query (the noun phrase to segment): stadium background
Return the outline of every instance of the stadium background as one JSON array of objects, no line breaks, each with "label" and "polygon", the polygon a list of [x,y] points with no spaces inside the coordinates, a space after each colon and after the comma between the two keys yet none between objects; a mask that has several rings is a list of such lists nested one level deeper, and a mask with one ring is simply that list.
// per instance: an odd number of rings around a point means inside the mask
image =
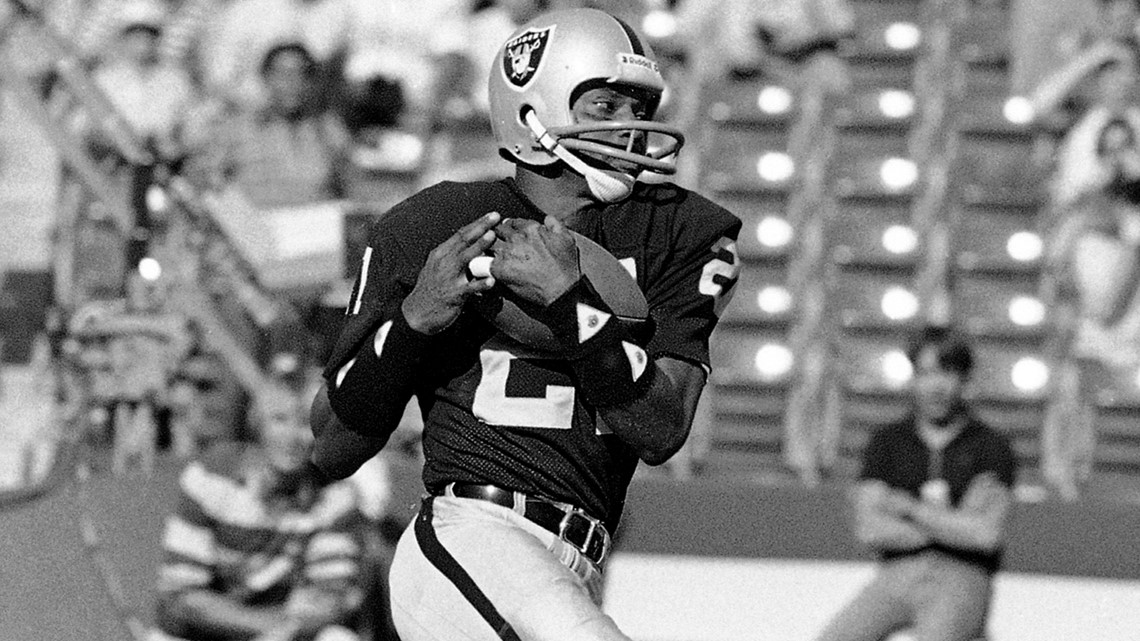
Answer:
[{"label": "stadium background", "polygon": [[[743,286],[715,340],[719,368],[705,406],[708,443],[697,474],[686,480],[654,473],[638,477],[631,495],[629,522],[610,570],[606,606],[637,640],[807,639],[868,574],[869,560],[848,535],[843,488],[867,431],[903,408],[903,394],[888,365],[905,333],[936,300],[984,346],[980,408],[1015,439],[1024,467],[1006,570],[998,582],[992,639],[1140,639],[1140,560],[1135,535],[1140,526],[1134,482],[1140,467],[1140,392],[1133,381],[1114,381],[1101,415],[1094,479],[1082,500],[1070,504],[1049,496],[1038,474],[1041,417],[1048,393],[1050,311],[1033,306],[1041,272],[1040,252],[1032,252],[1044,184],[1049,140],[1033,127],[1018,99],[1055,61],[1058,35],[1089,17],[1080,3],[856,0],[859,41],[846,55],[855,90],[833,111],[816,109],[812,99],[754,77],[716,87],[707,102],[709,120],[693,182],[745,218]],[[149,479],[90,479],[89,485],[66,482],[55,492],[0,512],[0,640],[128,638],[105,578],[119,580],[128,614],[147,617],[159,529],[172,478],[169,469]],[[5,479],[34,478],[53,465],[52,451],[44,451],[45,382],[35,368],[48,251],[56,158],[34,122],[6,92],[0,127],[3,238],[6,346],[0,451]],[[387,198],[415,187],[416,176],[384,176],[369,187]],[[840,412],[843,433],[823,435],[788,427],[821,424],[820,407]],[[485,162],[484,147],[456,134],[456,164]],[[403,470],[403,503],[414,503],[414,472]]]}]

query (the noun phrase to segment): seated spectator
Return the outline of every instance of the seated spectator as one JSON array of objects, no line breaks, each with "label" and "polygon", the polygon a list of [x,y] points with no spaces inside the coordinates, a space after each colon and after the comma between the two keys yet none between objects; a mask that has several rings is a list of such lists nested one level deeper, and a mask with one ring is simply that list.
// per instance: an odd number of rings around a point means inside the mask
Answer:
[{"label": "seated spectator", "polygon": [[[359,145],[357,152],[357,164],[376,169],[416,169],[423,159],[423,141],[443,122],[465,115],[470,108],[469,88],[472,82],[472,64],[467,57],[469,0],[447,0],[420,4],[415,12],[408,11],[405,3],[398,0],[354,0],[354,23],[347,52],[344,71],[350,102],[348,106],[350,121],[358,125],[353,133]],[[351,114],[384,114],[380,119],[362,122]]]},{"label": "seated spectator", "polygon": [[[214,0],[191,0],[191,2],[211,4],[215,17],[204,29],[197,49],[201,76],[207,89],[212,95],[245,109],[260,106],[269,98],[264,83],[264,65],[259,76],[259,64],[269,52],[283,42],[294,42],[304,48],[313,64],[313,70],[323,72],[327,67],[334,66],[347,44],[347,39],[357,19],[350,0],[236,0],[229,2]],[[195,8],[190,15],[205,13],[203,9]]]},{"label": "seated spectator", "polygon": [[229,189],[239,191],[255,209],[265,209],[324,201],[341,197],[343,193],[342,179],[347,150],[347,137],[339,121],[318,99],[319,77],[318,63],[305,46],[297,42],[285,42],[270,48],[260,61],[259,76],[267,95],[265,105],[254,108],[235,108],[224,111],[195,134],[189,160],[191,174],[210,188],[223,191]]},{"label": "seated spectator", "polygon": [[164,283],[144,278],[135,270],[127,283],[128,296],[124,299],[91,302],[79,308],[69,322],[68,335],[73,346],[71,352],[82,375],[84,392],[96,427],[110,426],[112,435],[112,468],[115,473],[123,473],[136,467],[149,472],[153,467],[157,448],[161,417],[170,407],[170,388],[178,369],[192,346],[193,338],[187,318],[164,309],[165,300]]},{"label": "seated spectator", "polygon": [[304,422],[305,409],[295,391],[275,383],[255,394],[251,419],[258,442],[221,444],[182,471],[178,503],[167,519],[163,543],[165,557],[159,571],[157,622],[163,633],[180,639],[284,641],[308,639],[341,641],[355,639],[371,577],[364,572],[366,535],[374,527],[364,525],[359,494],[349,481],[323,485],[307,462],[311,436]]},{"label": "seated spectator", "polygon": [[1016,477],[1016,461],[1009,437],[980,420],[969,406],[966,394],[974,364],[973,350],[965,338],[945,327],[924,327],[907,348],[914,371],[912,415],[875,431],[863,452],[862,469],[852,492],[855,537],[879,557],[874,577],[826,624],[817,641],[881,641],[906,628],[916,640],[971,641],[985,637],[994,579],[1002,564]]}]

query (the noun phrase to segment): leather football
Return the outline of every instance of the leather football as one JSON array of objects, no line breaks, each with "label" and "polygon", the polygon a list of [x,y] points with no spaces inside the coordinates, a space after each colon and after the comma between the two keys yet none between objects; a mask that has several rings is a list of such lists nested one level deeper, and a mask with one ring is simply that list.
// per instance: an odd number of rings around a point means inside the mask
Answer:
[{"label": "leather football", "polygon": [[[631,275],[618,259],[600,245],[576,232],[572,232],[579,251],[579,267],[620,321],[636,333],[648,326],[648,306],[644,295]],[[500,293],[491,304],[480,305],[480,310],[498,329],[511,338],[528,346],[549,351],[557,351],[558,345],[548,327],[525,312],[526,303],[519,305],[504,288],[496,287],[494,291]],[[473,260],[469,269],[475,277],[484,277],[490,273],[490,256],[481,256]]]}]

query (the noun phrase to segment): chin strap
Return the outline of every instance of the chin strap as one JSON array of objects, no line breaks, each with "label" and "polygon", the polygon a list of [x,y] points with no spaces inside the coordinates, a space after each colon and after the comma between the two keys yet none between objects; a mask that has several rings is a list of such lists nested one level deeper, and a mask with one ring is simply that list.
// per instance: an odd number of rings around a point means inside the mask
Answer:
[{"label": "chin strap", "polygon": [[525,121],[540,144],[547,150],[584,177],[592,194],[602,202],[611,203],[619,202],[629,197],[632,193],[637,178],[620,171],[601,169],[591,166],[558,143],[541,123],[534,111],[530,110],[525,115]]}]

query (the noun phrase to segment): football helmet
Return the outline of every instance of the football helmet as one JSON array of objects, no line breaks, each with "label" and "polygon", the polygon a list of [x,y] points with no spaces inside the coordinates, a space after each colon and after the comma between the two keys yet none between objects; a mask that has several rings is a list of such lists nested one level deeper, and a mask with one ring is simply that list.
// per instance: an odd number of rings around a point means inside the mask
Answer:
[{"label": "football helmet", "polygon": [[[545,166],[562,161],[586,178],[595,196],[609,203],[627,198],[637,177],[616,169],[607,169],[586,162],[579,154],[602,160],[619,160],[655,174],[673,174],[675,169],[673,158],[685,141],[679,129],[653,120],[630,120],[576,123],[571,110],[574,93],[586,83],[628,84],[648,91],[652,97],[648,112],[651,119],[666,85],[647,41],[626,23],[598,9],[571,9],[547,13],[520,27],[502,46],[488,80],[492,128],[501,151],[516,162],[532,166]],[[628,132],[624,148],[588,139],[592,135],[615,132]]]}]

